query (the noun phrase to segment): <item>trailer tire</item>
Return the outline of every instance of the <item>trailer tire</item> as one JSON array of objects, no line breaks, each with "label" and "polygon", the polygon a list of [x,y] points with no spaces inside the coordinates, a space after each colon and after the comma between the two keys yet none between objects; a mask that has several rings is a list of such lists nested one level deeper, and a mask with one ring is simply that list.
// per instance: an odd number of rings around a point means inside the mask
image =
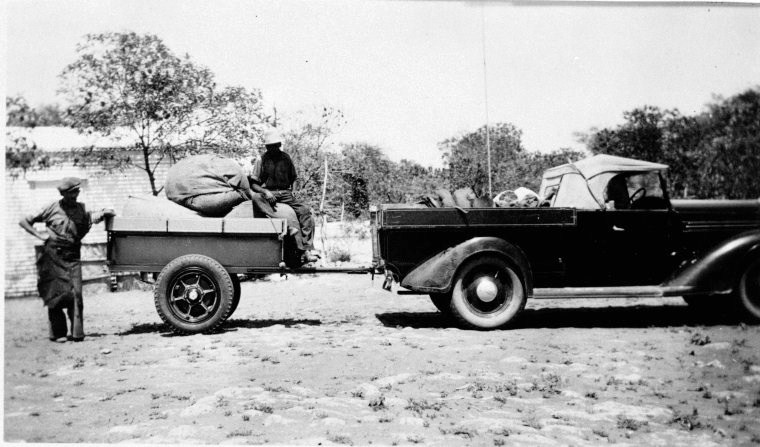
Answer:
[{"label": "trailer tire", "polygon": [[229,314],[227,318],[231,317],[237,308],[239,304],[241,296],[241,284],[237,274],[229,274],[232,280],[234,292],[232,306],[230,310]]},{"label": "trailer tire", "polygon": [[484,254],[468,261],[457,272],[452,290],[451,309],[455,318],[466,327],[478,329],[492,329],[502,327],[514,321],[525,306],[527,299],[524,282],[515,266],[504,257],[494,254]]},{"label": "trailer tire", "polygon": [[154,293],[154,300],[157,311],[162,320],[170,326],[174,332],[181,334],[193,334],[214,330],[232,314],[235,291],[233,280],[223,266],[213,259],[203,255],[191,254],[179,257],[173,260],[163,268],[158,277]]}]

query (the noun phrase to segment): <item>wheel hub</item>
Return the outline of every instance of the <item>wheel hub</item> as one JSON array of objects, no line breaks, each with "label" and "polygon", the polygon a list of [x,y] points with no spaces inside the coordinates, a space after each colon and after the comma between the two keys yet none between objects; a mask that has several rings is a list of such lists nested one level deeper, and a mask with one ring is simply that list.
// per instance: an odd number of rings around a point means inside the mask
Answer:
[{"label": "wheel hub", "polygon": [[198,289],[194,287],[190,287],[187,291],[186,290],[185,297],[189,303],[194,304],[198,303],[199,302],[202,295],[199,289]]},{"label": "wheel hub", "polygon": [[488,303],[492,302],[498,295],[499,287],[491,277],[481,277],[476,280],[476,284],[475,291],[477,298],[482,301]]}]

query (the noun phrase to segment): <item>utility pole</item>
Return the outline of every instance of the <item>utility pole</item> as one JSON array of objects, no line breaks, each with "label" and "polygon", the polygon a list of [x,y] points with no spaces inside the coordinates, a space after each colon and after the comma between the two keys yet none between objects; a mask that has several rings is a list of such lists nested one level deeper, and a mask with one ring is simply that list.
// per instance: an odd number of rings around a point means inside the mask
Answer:
[{"label": "utility pole", "polygon": [[489,199],[493,199],[492,188],[492,182],[490,140],[489,120],[488,111],[488,100],[487,77],[486,52],[485,35],[485,23],[484,4],[481,2],[481,19],[482,41],[483,64],[484,86],[485,117],[486,121],[485,127],[486,133],[487,170],[488,178],[488,189]]}]

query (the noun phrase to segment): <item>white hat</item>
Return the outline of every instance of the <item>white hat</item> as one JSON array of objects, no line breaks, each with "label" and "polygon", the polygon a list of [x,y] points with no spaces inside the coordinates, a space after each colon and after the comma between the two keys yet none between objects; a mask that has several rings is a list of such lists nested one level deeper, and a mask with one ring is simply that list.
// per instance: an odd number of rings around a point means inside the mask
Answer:
[{"label": "white hat", "polygon": [[280,133],[276,130],[270,130],[265,133],[263,137],[263,144],[265,145],[269,145],[273,144],[282,143],[282,139]]}]

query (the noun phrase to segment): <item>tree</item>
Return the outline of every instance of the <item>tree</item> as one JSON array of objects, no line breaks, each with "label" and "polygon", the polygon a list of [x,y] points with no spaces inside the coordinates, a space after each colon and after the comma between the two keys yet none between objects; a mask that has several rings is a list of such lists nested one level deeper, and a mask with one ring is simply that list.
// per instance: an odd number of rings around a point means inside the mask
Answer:
[{"label": "tree", "polygon": [[623,113],[624,123],[614,129],[592,129],[592,134],[581,137],[592,153],[602,153],[662,163],[670,166],[669,178],[671,183],[670,191],[675,196],[685,196],[688,192],[695,166],[694,148],[700,143],[702,133],[698,121],[691,117],[682,116],[678,110],[662,110],[653,106],[646,106]]},{"label": "tree", "polygon": [[298,172],[298,178],[293,190],[302,197],[314,210],[318,210],[321,197],[324,178],[324,163],[327,158],[329,166],[334,166],[335,157],[328,154],[331,148],[330,137],[346,123],[343,114],[339,109],[327,106],[321,106],[312,110],[302,111],[285,120],[290,129],[283,132],[284,145],[283,149],[290,155]]},{"label": "tree", "polygon": [[[470,186],[479,198],[488,194],[488,165],[486,145],[486,127],[484,126],[477,130],[459,137],[453,137],[439,143],[439,148],[443,153],[444,160],[448,167],[449,181],[450,187],[454,189]],[[498,166],[515,158],[517,154],[524,152],[521,140],[522,132],[510,123],[498,123],[488,128],[491,153],[491,171],[492,177],[496,172]]]},{"label": "tree", "polygon": [[6,126],[11,127],[36,127],[36,121],[34,111],[28,104],[25,98],[19,95],[10,97],[6,96]]},{"label": "tree", "polygon": [[760,178],[757,174],[760,170],[760,88],[753,88],[728,99],[715,98],[713,103],[707,105],[707,111],[694,116],[684,116],[676,109],[664,111],[652,106],[645,106],[623,114],[624,123],[614,128],[592,129],[590,134],[580,137],[592,153],[605,153],[663,163],[669,166],[668,174],[671,197],[732,198],[755,198],[760,196]]},{"label": "tree", "polygon": [[41,169],[50,167],[52,163],[51,157],[37,148],[36,144],[29,142],[25,136],[6,130],[5,168],[15,177],[21,172],[25,174],[28,170]]},{"label": "tree", "polygon": [[754,198],[760,197],[760,125],[760,87],[755,87],[727,99],[716,97],[714,103],[708,105],[708,110],[700,116],[705,129],[703,137],[696,153],[695,165],[699,167],[697,176],[699,183],[695,186],[696,192],[700,197]]},{"label": "tree", "polygon": [[519,187],[526,187],[536,192],[539,191],[543,173],[546,169],[570,162],[577,161],[585,157],[584,153],[565,148],[548,153],[532,152],[518,152],[512,159],[504,161],[498,165],[494,183],[494,193],[506,190],[513,190]]},{"label": "tree", "polygon": [[403,203],[417,202],[424,196],[440,188],[450,189],[447,172],[443,169],[437,168],[424,167],[415,162],[403,159],[399,163],[394,165],[394,175],[392,181],[393,186],[388,197],[389,201]]},{"label": "tree", "polygon": [[[52,161],[50,156],[39,150],[34,142],[29,142],[26,136],[7,127],[6,132],[5,163],[6,168],[14,177],[20,172],[26,173],[29,169],[39,169],[49,167]],[[40,119],[34,109],[30,107],[22,96],[6,97],[6,126],[14,127],[34,128]]]},{"label": "tree", "polygon": [[138,167],[146,172],[154,196],[160,192],[155,180],[155,169],[167,158],[174,161],[189,154],[210,151],[230,156],[246,153],[260,142],[261,127],[268,119],[262,112],[260,91],[237,87],[217,88],[212,71],[191,61],[189,55],[179,58],[155,34],[110,33],[90,34],[77,47],[78,58],[61,72],[61,91],[71,104],[66,113],[74,127],[83,132],[126,138],[142,153],[139,161],[122,152],[87,150],[79,154],[83,163],[94,161],[110,168],[128,165]]}]

